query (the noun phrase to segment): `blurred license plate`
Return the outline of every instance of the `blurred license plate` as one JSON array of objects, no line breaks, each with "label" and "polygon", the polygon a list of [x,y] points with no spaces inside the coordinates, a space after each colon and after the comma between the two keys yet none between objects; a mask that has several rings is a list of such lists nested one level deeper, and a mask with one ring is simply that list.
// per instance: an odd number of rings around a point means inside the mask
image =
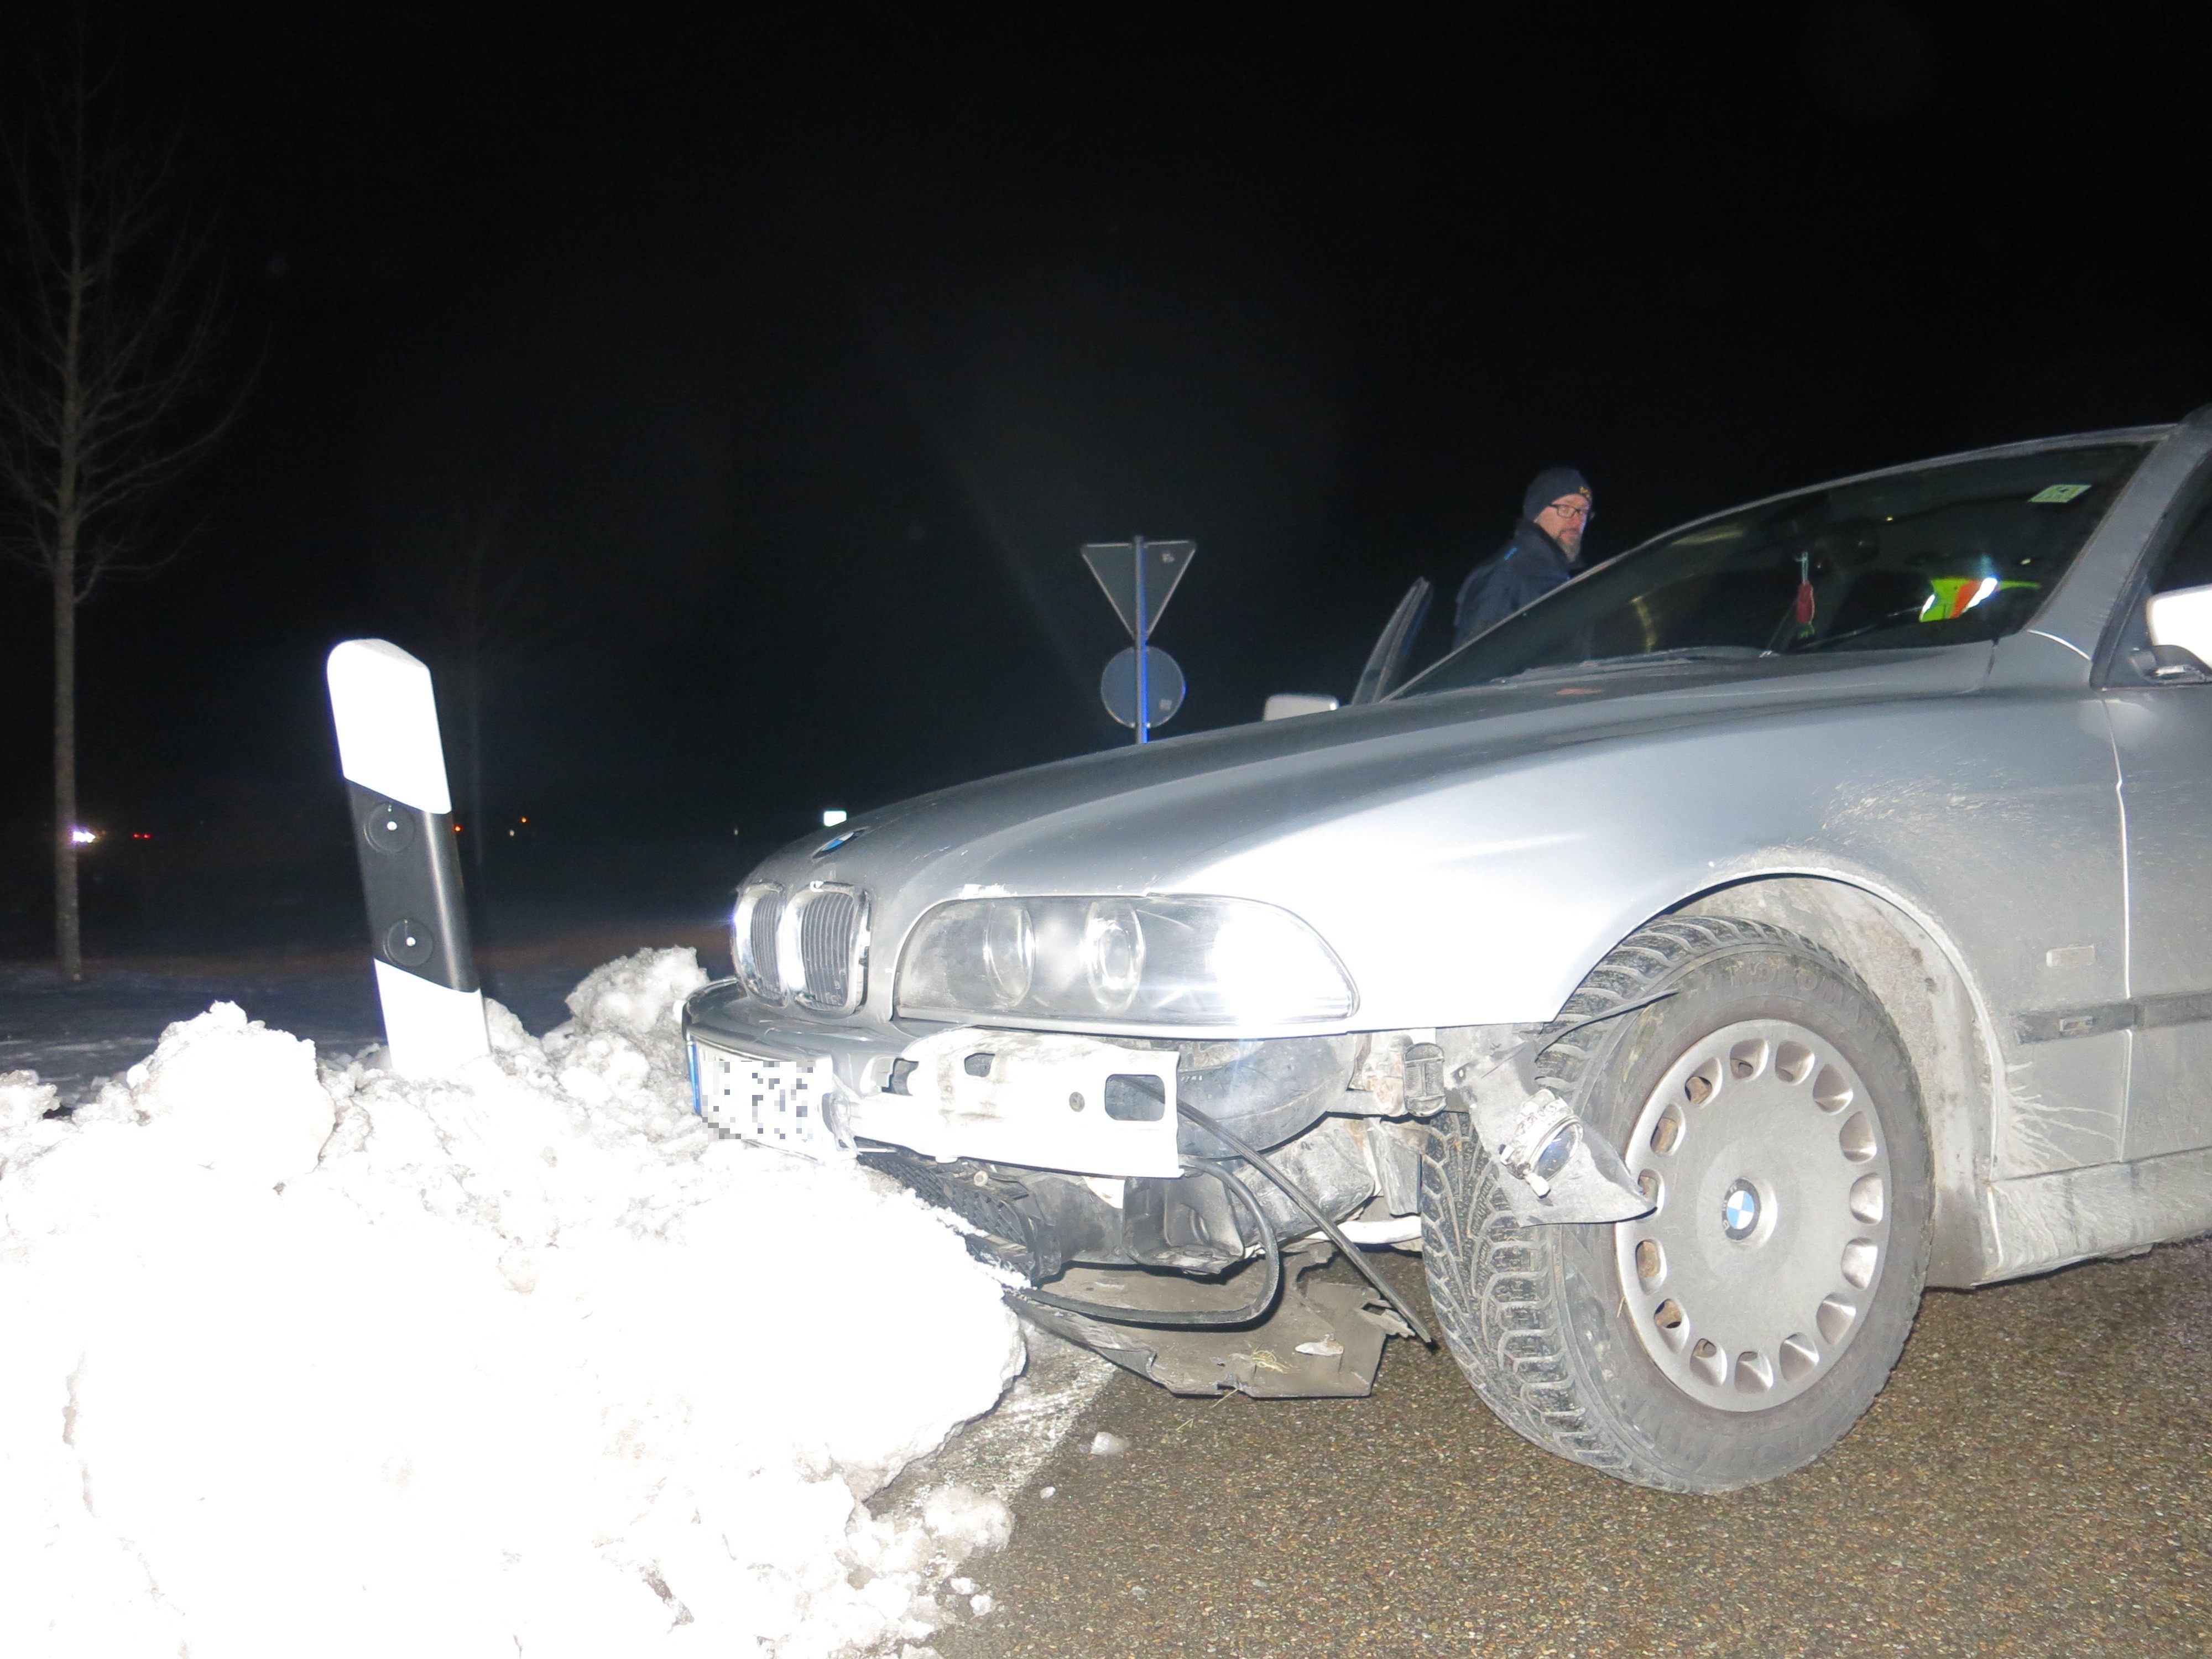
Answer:
[{"label": "blurred license plate", "polygon": [[690,1055],[696,1112],[729,1135],[816,1158],[836,1157],[842,1146],[830,1115],[839,1090],[831,1060],[825,1056],[808,1063],[771,1060],[726,1051],[694,1042]]}]

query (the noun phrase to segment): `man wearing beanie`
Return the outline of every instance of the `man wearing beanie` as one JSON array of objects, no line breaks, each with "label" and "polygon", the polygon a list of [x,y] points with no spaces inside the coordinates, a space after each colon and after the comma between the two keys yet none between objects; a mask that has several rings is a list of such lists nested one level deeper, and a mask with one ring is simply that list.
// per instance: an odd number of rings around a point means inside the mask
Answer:
[{"label": "man wearing beanie", "polygon": [[1578,569],[1583,536],[1592,513],[1592,491],[1581,473],[1572,467],[1553,467],[1539,473],[1524,495],[1522,517],[1511,538],[1498,553],[1473,570],[1458,591],[1452,647],[1457,647],[1544,594],[1566,582]]}]

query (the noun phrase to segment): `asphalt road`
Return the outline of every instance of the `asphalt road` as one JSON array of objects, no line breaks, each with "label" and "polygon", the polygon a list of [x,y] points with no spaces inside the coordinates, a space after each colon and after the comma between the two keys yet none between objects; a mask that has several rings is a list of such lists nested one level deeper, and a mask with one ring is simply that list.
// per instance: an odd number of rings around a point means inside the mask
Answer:
[{"label": "asphalt road", "polygon": [[[2212,1240],[1971,1293],[1932,1292],[1891,1384],[1853,1433],[1811,1468],[1772,1485],[1713,1499],[1636,1489],[1551,1457],[1510,1434],[1478,1405],[1447,1354],[1394,1340],[1372,1397],[1352,1401],[1187,1401],[1118,1374],[1015,1501],[1018,1527],[1006,1552],[969,1569],[998,1605],[935,1639],[945,1659],[1149,1656],[2066,1655],[2161,1656],[2212,1652]],[[1131,1442],[1119,1457],[1088,1452],[1101,1428]],[[1417,1285],[1419,1262],[1393,1258],[1394,1279]]]}]

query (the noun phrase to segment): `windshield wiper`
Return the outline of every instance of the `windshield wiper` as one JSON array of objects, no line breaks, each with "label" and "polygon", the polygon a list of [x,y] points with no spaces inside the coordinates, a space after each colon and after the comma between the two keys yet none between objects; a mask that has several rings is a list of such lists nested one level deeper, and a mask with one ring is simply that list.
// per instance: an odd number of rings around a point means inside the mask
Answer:
[{"label": "windshield wiper", "polygon": [[1575,664],[1536,665],[1487,682],[1494,684],[1534,678],[1565,677],[1590,673],[1613,673],[1647,666],[1712,661],[1753,660],[1778,654],[1760,648],[1745,646],[1703,646],[1587,659]]},{"label": "windshield wiper", "polygon": [[1924,603],[1900,607],[1873,621],[1839,633],[1806,641],[1790,651],[1789,654],[1805,654],[1918,619],[1925,609]]}]

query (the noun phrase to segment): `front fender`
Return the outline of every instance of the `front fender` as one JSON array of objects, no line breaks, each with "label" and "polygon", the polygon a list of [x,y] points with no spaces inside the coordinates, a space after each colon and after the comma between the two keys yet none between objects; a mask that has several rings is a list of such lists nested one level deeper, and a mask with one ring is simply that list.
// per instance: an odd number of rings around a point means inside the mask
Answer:
[{"label": "front fender", "polygon": [[2090,944],[2115,972],[2122,958],[2119,851],[2110,744],[2079,693],[1972,696],[1795,710],[1786,720],[1689,727],[1528,757],[1479,777],[1360,808],[1269,843],[1230,853],[1193,877],[1192,889],[1246,894],[1285,906],[1315,926],[1347,967],[1359,991],[1358,1026],[1371,1030],[1549,1021],[1604,953],[1642,922],[1700,891],[1751,875],[1783,872],[1833,877],[1878,893],[1951,943],[1961,966],[2008,1010],[2045,994],[2021,947],[2047,933],[2051,946]]}]

